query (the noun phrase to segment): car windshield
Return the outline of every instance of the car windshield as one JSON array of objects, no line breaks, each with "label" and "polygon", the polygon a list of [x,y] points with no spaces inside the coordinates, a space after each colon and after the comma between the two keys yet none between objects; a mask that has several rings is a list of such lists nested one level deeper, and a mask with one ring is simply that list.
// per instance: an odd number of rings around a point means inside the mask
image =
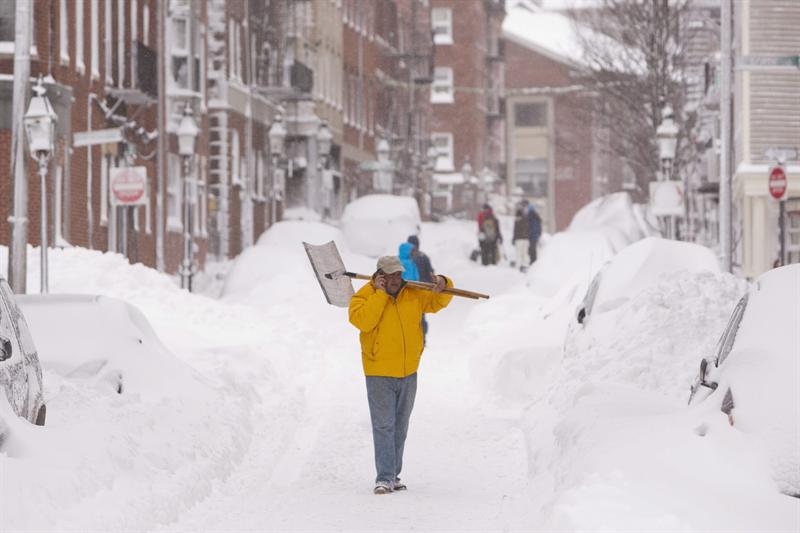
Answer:
[{"label": "car windshield", "polygon": [[721,365],[729,354],[733,346],[748,300],[748,296],[746,293],[739,301],[733,312],[724,332],[718,343],[716,366]]}]

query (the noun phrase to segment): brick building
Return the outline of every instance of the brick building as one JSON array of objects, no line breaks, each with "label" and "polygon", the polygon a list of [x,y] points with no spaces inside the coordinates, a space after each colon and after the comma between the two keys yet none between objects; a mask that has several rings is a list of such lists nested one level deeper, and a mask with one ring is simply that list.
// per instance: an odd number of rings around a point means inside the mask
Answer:
[{"label": "brick building", "polygon": [[432,107],[431,133],[433,142],[439,153],[433,177],[433,210],[439,213],[458,213],[474,215],[477,207],[497,185],[502,183],[499,177],[504,175],[503,111],[504,65],[502,38],[502,25],[505,14],[505,0],[432,0],[431,22],[434,35],[435,57],[434,78],[430,95]]}]

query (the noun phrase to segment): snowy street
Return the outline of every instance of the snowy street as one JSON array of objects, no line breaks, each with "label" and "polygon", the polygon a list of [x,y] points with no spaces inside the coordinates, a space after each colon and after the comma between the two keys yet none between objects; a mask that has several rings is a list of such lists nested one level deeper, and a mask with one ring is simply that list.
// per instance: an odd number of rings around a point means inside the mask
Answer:
[{"label": "snowy street", "polygon": [[[544,529],[796,529],[800,519],[799,501],[776,492],[757,444],[707,407],[686,409],[686,393],[700,355],[711,350],[745,284],[731,276],[706,270],[702,248],[690,248],[699,272],[679,271],[625,303],[601,300],[595,327],[577,333],[572,317],[588,283],[584,268],[595,270],[614,254],[620,235],[639,236],[625,204],[612,199],[601,209],[590,205],[571,230],[548,240],[539,263],[526,276],[504,265],[484,267],[467,259],[475,236],[472,222],[423,223],[419,238],[437,270],[452,277],[460,286],[491,293],[489,302],[460,299],[429,319],[431,328],[419,375],[419,389],[410,428],[402,477],[409,491],[379,497],[372,494],[374,467],[370,424],[356,331],[347,321],[347,310],[327,305],[299,243],[336,240],[348,269],[370,273],[375,260],[352,251],[340,230],[317,222],[289,221],[278,224],[225,270],[226,279],[206,285],[206,295],[187,294],[162,275],[112,255],[75,249],[53,253],[55,292],[106,295],[93,303],[66,296],[58,304],[36,305],[36,296],[21,298],[43,365],[49,424],[40,429],[20,421],[12,425],[10,445],[0,458],[3,482],[0,513],[4,530],[293,531],[524,531]],[[606,278],[633,275],[657,243],[650,239],[626,248],[618,269],[607,268]],[[59,304],[69,310],[58,336],[44,336]],[[137,307],[155,329],[149,334],[134,310],[117,316],[122,299]],[[143,340],[128,344],[129,333],[112,334],[125,321],[127,315]],[[80,324],[80,314],[93,312],[92,324]]]}]

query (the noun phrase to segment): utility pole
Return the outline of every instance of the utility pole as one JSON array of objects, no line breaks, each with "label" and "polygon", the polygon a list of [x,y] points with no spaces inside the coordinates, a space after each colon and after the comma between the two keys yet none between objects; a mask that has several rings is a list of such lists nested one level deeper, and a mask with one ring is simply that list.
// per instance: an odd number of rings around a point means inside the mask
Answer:
[{"label": "utility pole", "polygon": [[155,200],[156,200],[155,254],[157,270],[163,272],[165,268],[164,249],[164,214],[163,195],[165,188],[165,173],[166,131],[165,109],[166,101],[165,90],[166,86],[165,79],[165,62],[164,35],[165,31],[164,22],[166,17],[164,0],[158,0],[157,5],[156,27],[157,53],[157,79],[158,93],[157,116],[159,134],[157,140],[157,172]]},{"label": "utility pole", "polygon": [[720,251],[723,271],[732,272],[732,212],[731,177],[731,136],[732,128],[731,105],[731,80],[732,70],[731,66],[732,40],[732,5],[731,0],[721,0],[721,74],[720,117],[721,122],[720,145],[719,215],[719,227]]},{"label": "utility pole", "polygon": [[[8,277],[11,288],[17,294],[24,294],[26,290],[27,263],[26,259],[27,249],[27,205],[28,201],[27,172],[27,159],[25,153],[23,119],[28,103],[28,83],[30,75],[30,43],[31,39],[30,24],[31,19],[30,15],[31,3],[22,1],[16,2],[15,21],[14,77],[13,87],[11,168],[14,181],[14,191],[13,214],[9,219],[12,225],[12,237],[9,252]],[[40,194],[45,195],[47,191],[43,190]]]}]

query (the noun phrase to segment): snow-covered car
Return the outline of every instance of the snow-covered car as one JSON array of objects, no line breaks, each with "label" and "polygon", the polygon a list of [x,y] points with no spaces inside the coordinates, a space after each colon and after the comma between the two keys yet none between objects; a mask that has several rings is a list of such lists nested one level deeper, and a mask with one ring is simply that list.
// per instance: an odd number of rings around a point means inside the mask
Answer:
[{"label": "snow-covered car", "polygon": [[[15,296],[5,279],[0,278],[0,390],[7,399],[14,414],[38,425],[44,425],[46,416],[46,408],[43,398],[42,373],[37,351],[26,320],[17,304]],[[2,442],[2,433],[4,425],[0,423],[0,442]]]},{"label": "snow-covered car", "polygon": [[769,271],[759,277],[733,311],[728,324],[718,342],[714,353],[702,359],[699,372],[691,388],[689,405],[711,404],[726,414],[731,425],[752,436],[762,446],[770,460],[773,476],[782,492],[800,497],[800,378],[800,264],[794,264]]},{"label": "snow-covered car", "polygon": [[602,267],[592,280],[582,301],[576,311],[576,319],[579,324],[584,324],[593,313],[601,313],[617,308],[630,298],[657,283],[669,274],[681,271],[698,272],[706,271],[719,272],[718,261],[711,250],[699,245],[654,237],[648,237],[627,246]]}]

